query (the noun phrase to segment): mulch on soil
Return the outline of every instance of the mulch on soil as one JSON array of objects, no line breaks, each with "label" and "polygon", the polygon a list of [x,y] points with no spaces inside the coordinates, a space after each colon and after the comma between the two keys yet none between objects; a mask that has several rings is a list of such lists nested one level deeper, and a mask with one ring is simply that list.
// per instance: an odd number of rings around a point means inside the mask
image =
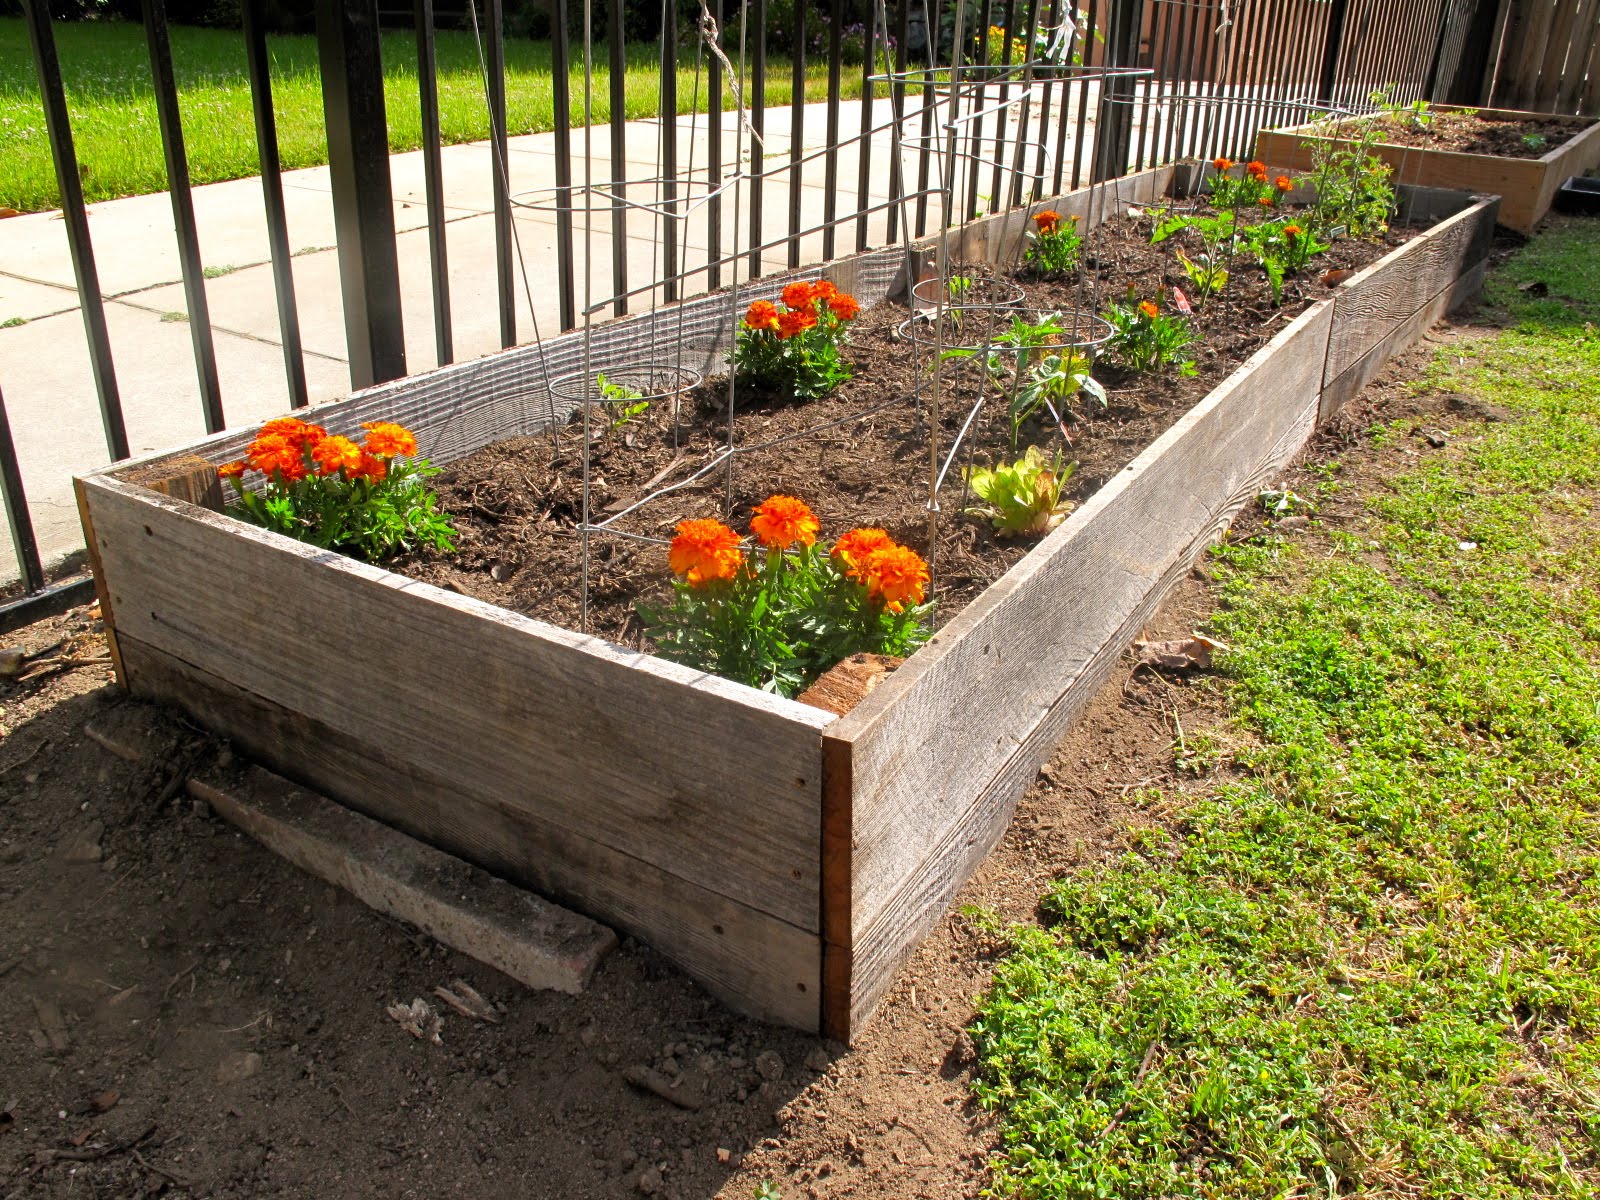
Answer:
[{"label": "mulch on soil", "polygon": [[[1009,461],[1030,443],[1059,448],[1076,467],[1065,494],[1081,504],[1309,305],[1332,294],[1323,273],[1360,269],[1418,233],[1398,228],[1376,243],[1342,240],[1285,288],[1282,307],[1273,307],[1264,273],[1241,257],[1225,291],[1194,315],[1196,374],[1136,374],[1103,362],[1094,370],[1111,395],[1104,412],[1081,400],[1066,434],[1030,418],[1014,454],[1003,400],[985,405],[941,491],[937,546],[930,546],[927,504],[930,453],[927,410],[910,398],[929,373],[897,332],[910,310],[893,302],[865,311],[853,327],[847,351],[855,377],[826,398],[805,405],[755,395],[740,401],[732,417],[732,440],[741,449],[730,472],[724,467],[615,521],[619,536],[596,533],[590,538],[588,631],[633,648],[651,649],[634,604],[658,605],[671,599],[663,540],[686,518],[719,516],[744,531],[752,508],[774,492],[801,496],[817,511],[826,541],[856,526],[878,526],[933,561],[938,626],[950,619],[1026,553],[1036,540],[997,539],[986,519],[966,514],[959,464]],[[582,510],[582,434],[571,425],[556,440],[542,435],[497,443],[451,465],[438,480],[438,494],[459,529],[456,555],[415,555],[391,566],[407,575],[575,630],[582,626],[583,549],[576,532]],[[730,443],[726,380],[717,377],[677,402],[658,402],[643,418],[596,435],[590,455],[590,503],[597,520],[695,472]],[[1019,278],[1027,293],[1023,307],[1045,313],[1076,308],[1099,310],[1134,286],[1140,299],[1158,295],[1169,304],[1173,286],[1193,291],[1172,253],[1181,239],[1150,245],[1151,214],[1116,217],[1086,237],[1083,265],[1073,278],[1049,281]],[[938,444],[946,453],[974,405],[976,359],[947,370]]]},{"label": "mulch on soil", "polygon": [[[1465,113],[1433,112],[1425,124],[1418,124],[1405,117],[1380,119],[1383,127],[1380,141],[1403,146],[1502,157],[1534,159],[1551,152],[1587,128],[1570,118],[1546,118],[1514,119]],[[1543,139],[1531,144],[1527,138]]]}]

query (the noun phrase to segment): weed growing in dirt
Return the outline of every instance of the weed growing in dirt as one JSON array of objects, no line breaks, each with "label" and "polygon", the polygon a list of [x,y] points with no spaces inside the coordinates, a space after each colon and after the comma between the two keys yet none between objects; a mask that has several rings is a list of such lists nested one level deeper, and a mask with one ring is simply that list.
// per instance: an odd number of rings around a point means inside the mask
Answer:
[{"label": "weed growing in dirt", "polygon": [[758,560],[746,552],[736,531],[716,520],[681,521],[669,549],[669,564],[675,576],[675,603],[661,612],[640,608],[661,657],[791,697],[842,659],[859,651],[904,656],[926,641],[928,568],[922,558],[878,529],[854,529],[839,537],[829,554],[815,548],[819,522],[803,500],[776,494],[757,508],[750,529],[765,554]]},{"label": "weed growing in dirt", "polygon": [[[1269,539],[1221,550],[1216,568],[1227,602],[1214,623],[1233,648],[1224,661],[1234,716],[1255,741],[1235,756],[1252,774],[1191,798],[1171,792],[1175,817],[1168,835],[1145,831],[1119,863],[1067,876],[1045,897],[1048,927],[1020,929],[978,1017],[982,1100],[1003,1114],[996,1192],[1026,1197],[1371,1195],[1592,1197],[1600,1192],[1600,779],[1600,400],[1600,335],[1514,290],[1526,273],[1580,254],[1600,261],[1600,236],[1559,226],[1512,263],[1492,292],[1519,326],[1454,348],[1432,370],[1435,383],[1513,408],[1517,419],[1480,425],[1376,494],[1364,525],[1310,552]],[[1580,312],[1600,303],[1593,265],[1568,287]]]},{"label": "weed growing in dirt", "polygon": [[[423,482],[439,471],[417,455],[417,440],[407,429],[393,423],[369,423],[362,444],[296,418],[282,418],[266,423],[249,446],[245,458],[219,467],[218,474],[233,485],[238,499],[228,510],[231,515],[296,539],[374,562],[397,552],[422,546],[445,552],[453,549],[454,529]],[[247,487],[243,478],[252,471],[266,476],[258,492]]]}]

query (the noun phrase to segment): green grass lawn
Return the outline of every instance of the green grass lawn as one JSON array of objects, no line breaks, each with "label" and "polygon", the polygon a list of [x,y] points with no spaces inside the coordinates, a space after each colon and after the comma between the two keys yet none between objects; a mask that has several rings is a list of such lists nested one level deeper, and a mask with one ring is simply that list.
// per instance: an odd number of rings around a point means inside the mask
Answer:
[{"label": "green grass lawn", "polygon": [[[1234,763],[1194,793],[1144,793],[1153,814],[1118,864],[1068,875],[1045,897],[1046,926],[1019,930],[978,1016],[982,1100],[998,1110],[1005,1144],[996,1190],[1028,1197],[1595,1197],[1600,1191],[1600,553],[1600,229],[1574,221],[1543,234],[1490,281],[1507,327],[1437,360],[1426,383],[1512,409],[1504,423],[1465,422],[1451,443],[1365,501],[1365,523],[1299,541],[1259,538],[1212,559],[1224,603],[1211,628],[1230,645],[1221,686],[1235,724],[1188,756]],[[1414,419],[1372,431],[1378,439],[1410,435]],[[1512,285],[1543,279],[1551,294],[1534,300]]]},{"label": "green grass lawn", "polygon": [[[91,201],[164,190],[166,182],[142,26],[122,23],[57,23],[55,29],[86,197]],[[259,171],[242,36],[236,32],[174,26],[173,47],[191,175],[195,184],[251,176]],[[59,202],[25,24],[21,18],[0,18],[0,205],[28,211],[57,207]],[[269,38],[281,161],[285,169],[320,165],[327,160],[315,39],[307,34]],[[487,138],[489,128],[476,44],[470,33],[440,32],[436,41],[442,138],[448,144]],[[551,130],[554,122],[549,43],[512,40],[507,43],[508,130],[515,135]],[[421,143],[414,36],[387,32],[383,40],[390,149],[413,150]],[[659,88],[656,46],[628,46],[626,116],[631,119],[658,115]],[[766,102],[780,106],[790,101],[789,63],[770,62]],[[693,55],[678,74],[679,112],[693,112],[697,104]],[[600,65],[594,76],[594,119],[609,120],[609,71]],[[826,64],[808,64],[807,100],[827,98]],[[582,61],[570,73],[573,123],[583,120]],[[860,68],[845,70],[843,92],[848,98],[860,95]],[[701,73],[698,108],[704,110],[706,81]]]}]

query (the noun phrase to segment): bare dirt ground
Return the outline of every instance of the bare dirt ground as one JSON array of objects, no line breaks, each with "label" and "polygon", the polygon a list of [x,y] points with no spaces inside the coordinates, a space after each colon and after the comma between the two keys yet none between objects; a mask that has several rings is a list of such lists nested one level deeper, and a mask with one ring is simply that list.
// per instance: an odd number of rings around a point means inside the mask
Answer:
[{"label": "bare dirt ground", "polygon": [[[184,1197],[659,1197],[748,1199],[769,1179],[784,1197],[967,1198],[980,1194],[994,1135],[968,1096],[973,1047],[965,1030],[997,949],[971,908],[1025,921],[1052,877],[1117,852],[1133,814],[1125,797],[1138,786],[1199,786],[1174,757],[1175,723],[1192,732],[1221,720],[1212,679],[1160,676],[1127,660],[1024,796],[1010,832],[907,967],[858,1047],[845,1048],[733,1016],[650,950],[629,940],[602,965],[585,996],[534,993],[351,901],[261,850],[186,797],[181,779],[227,750],[166,713],[149,715],[168,752],[143,767],[113,756],[83,736],[85,721],[131,705],[96,664],[0,691],[0,1198],[164,1195]],[[1308,454],[1341,460],[1344,488],[1296,538],[1352,526],[1385,475],[1433,451],[1426,432],[1378,448],[1358,433],[1378,419],[1409,415],[1444,432],[1499,415],[1456,396],[1412,397],[1403,382],[1417,355],[1396,365]],[[384,1013],[462,977],[503,1009],[493,1025],[446,1013],[441,1046],[413,1039]],[[628,1087],[622,1071],[639,1064],[703,1079],[712,1101],[694,1113]],[[1198,573],[1180,588],[1147,630],[1150,637],[1183,636],[1201,624],[1216,602]],[[93,642],[93,624],[82,611],[5,639],[33,650],[72,635]],[[1252,536],[1257,519],[1246,515],[1230,536]]]}]

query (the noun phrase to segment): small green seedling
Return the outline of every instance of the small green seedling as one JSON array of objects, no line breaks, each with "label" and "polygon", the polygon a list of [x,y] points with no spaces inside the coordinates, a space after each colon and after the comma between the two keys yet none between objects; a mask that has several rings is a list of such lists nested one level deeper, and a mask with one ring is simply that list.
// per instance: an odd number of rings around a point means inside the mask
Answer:
[{"label": "small green seedling", "polygon": [[972,467],[964,472],[967,484],[983,504],[969,509],[969,513],[990,518],[998,537],[1040,536],[1057,527],[1074,507],[1073,502],[1061,500],[1061,493],[1076,464],[1063,464],[1060,452],[1048,461],[1038,446],[1030,446],[1021,460],[991,468]]},{"label": "small green seedling", "polygon": [[1521,140],[1524,146],[1534,150],[1543,150],[1546,146],[1549,140],[1544,135],[1536,134],[1528,134],[1522,136]]},{"label": "small green seedling", "polygon": [[615,430],[644,414],[649,409],[649,401],[643,398],[643,393],[607,379],[604,372],[596,374],[596,385],[603,402],[615,406],[616,415],[609,426],[609,430]]},{"label": "small green seedling", "polygon": [[1258,502],[1267,516],[1272,519],[1277,520],[1300,513],[1309,513],[1315,510],[1315,505],[1311,500],[1291,490],[1284,484],[1279,484],[1277,487],[1265,490],[1258,494]]}]

